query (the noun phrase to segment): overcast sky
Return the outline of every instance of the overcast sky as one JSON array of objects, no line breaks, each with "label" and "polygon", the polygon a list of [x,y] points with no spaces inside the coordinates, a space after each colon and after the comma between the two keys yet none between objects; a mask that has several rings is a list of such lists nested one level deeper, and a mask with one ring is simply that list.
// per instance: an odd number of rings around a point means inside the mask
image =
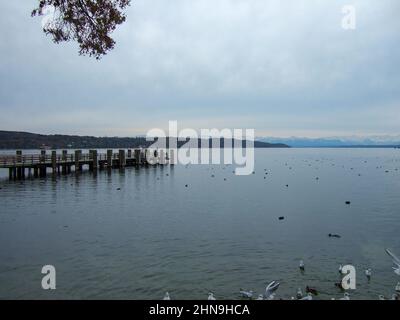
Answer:
[{"label": "overcast sky", "polygon": [[[0,54],[0,129],[52,133],[122,136],[144,134],[153,127],[166,128],[169,120],[178,120],[179,127],[206,128],[255,128],[257,136],[295,136],[318,137],[334,136],[400,134],[400,0],[134,0],[127,12],[127,21],[113,33],[117,47],[100,61],[79,55],[76,43],[56,45],[42,33],[40,18],[30,18],[30,12],[38,0],[0,1],[1,29]],[[357,21],[356,30],[344,30],[341,25],[343,16],[342,7],[347,4],[355,5]]]}]

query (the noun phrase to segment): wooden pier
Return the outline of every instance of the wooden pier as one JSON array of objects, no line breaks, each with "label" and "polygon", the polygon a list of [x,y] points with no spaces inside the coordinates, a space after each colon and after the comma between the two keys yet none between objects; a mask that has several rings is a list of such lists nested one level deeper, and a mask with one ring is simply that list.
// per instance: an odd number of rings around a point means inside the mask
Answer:
[{"label": "wooden pier", "polygon": [[102,154],[95,150],[91,150],[87,153],[82,153],[82,150],[75,150],[71,153],[63,149],[61,154],[54,150],[50,152],[42,150],[40,154],[23,154],[21,150],[17,150],[15,155],[0,155],[0,169],[4,168],[9,170],[9,180],[18,180],[23,179],[27,176],[36,178],[41,177],[45,177],[50,169],[52,175],[61,174],[65,175],[74,172],[78,173],[83,171],[84,166],[88,167],[89,171],[94,171],[106,169],[131,167],[135,166],[160,165],[173,164],[173,150],[127,149],[120,149],[117,153],[112,150],[107,150],[107,152]]}]

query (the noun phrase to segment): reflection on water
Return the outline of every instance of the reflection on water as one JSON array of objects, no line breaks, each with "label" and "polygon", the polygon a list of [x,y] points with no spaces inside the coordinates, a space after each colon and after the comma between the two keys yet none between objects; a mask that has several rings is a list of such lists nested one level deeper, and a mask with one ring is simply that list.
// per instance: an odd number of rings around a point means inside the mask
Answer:
[{"label": "reflection on water", "polygon": [[[51,178],[10,182],[2,177],[0,181],[0,298],[88,298],[161,299],[167,290],[173,299],[206,299],[209,290],[213,291],[217,299],[229,298],[236,299],[240,287],[262,294],[266,284],[273,279],[282,282],[276,298],[288,298],[295,296],[297,288],[316,287],[321,293],[318,298],[338,297],[342,295],[334,285],[339,279],[338,264],[353,264],[357,269],[357,290],[351,293],[352,298],[376,299],[378,294],[391,295],[399,278],[393,273],[391,260],[383,250],[388,247],[400,255],[400,197],[400,150],[390,149],[256,149],[256,173],[249,176],[234,176],[234,166],[198,165],[169,167],[127,168],[123,171],[88,173]],[[49,292],[41,289],[41,266],[51,264],[57,268],[57,290]],[[373,268],[372,280],[368,282],[364,274],[365,268]],[[300,259],[305,261],[306,271],[301,275],[298,265]],[[329,238],[329,233],[341,234],[341,239]]]}]

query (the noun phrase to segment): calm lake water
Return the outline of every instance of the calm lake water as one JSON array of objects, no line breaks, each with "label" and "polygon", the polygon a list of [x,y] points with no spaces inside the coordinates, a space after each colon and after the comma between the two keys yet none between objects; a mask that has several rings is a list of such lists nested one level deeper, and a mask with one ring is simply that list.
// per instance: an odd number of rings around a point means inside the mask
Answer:
[{"label": "calm lake water", "polygon": [[[161,299],[168,290],[172,299],[206,299],[209,291],[213,291],[217,299],[239,299],[239,288],[253,290],[256,295],[264,292],[266,284],[273,280],[282,282],[276,297],[287,299],[295,295],[298,287],[310,286],[319,289],[319,299],[340,298],[343,294],[333,284],[339,281],[338,264],[353,264],[357,271],[357,290],[350,293],[353,299],[376,299],[380,293],[390,297],[400,277],[394,274],[391,260],[384,251],[387,247],[400,256],[400,149],[257,149],[255,174],[248,176],[233,175],[234,166],[216,165],[162,166],[98,172],[52,178],[8,182],[6,169],[0,171],[0,298],[35,299]],[[55,265],[57,272],[57,289],[52,291],[41,290],[41,267],[47,264]],[[373,268],[372,280],[368,282],[364,274],[365,268]],[[302,258],[307,270],[301,275],[298,265]],[[327,237],[329,233],[341,234],[341,239]]]}]

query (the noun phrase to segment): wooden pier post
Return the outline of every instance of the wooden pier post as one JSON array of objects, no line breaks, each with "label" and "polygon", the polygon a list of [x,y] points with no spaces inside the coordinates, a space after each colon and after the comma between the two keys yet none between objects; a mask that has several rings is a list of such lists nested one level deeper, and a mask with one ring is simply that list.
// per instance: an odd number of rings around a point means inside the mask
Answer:
[{"label": "wooden pier post", "polygon": [[82,170],[82,166],[80,164],[81,154],[81,150],[75,150],[75,172],[78,172]]},{"label": "wooden pier post", "polygon": [[9,179],[12,180],[13,178],[13,170],[10,166],[9,171]]},{"label": "wooden pier post", "polygon": [[134,156],[135,164],[137,165],[141,164],[140,163],[141,150],[139,149],[135,149],[134,152]]},{"label": "wooden pier post", "polygon": [[93,170],[95,170],[95,172],[98,168],[98,152],[97,150],[93,150],[92,156],[93,158],[92,162]]},{"label": "wooden pier post", "polygon": [[111,150],[107,150],[107,165],[108,169],[111,169],[112,168],[112,164],[113,160],[112,162],[113,151]]},{"label": "wooden pier post", "polygon": [[119,166],[120,168],[124,168],[126,165],[126,157],[125,150],[120,149],[119,152]]},{"label": "wooden pier post", "polygon": [[52,169],[52,173],[55,174],[57,173],[57,157],[56,150],[52,150],[51,157]]},{"label": "wooden pier post", "polygon": [[130,149],[128,149],[127,154],[127,158],[132,158],[132,150]]},{"label": "wooden pier post", "polygon": [[68,151],[66,150],[62,150],[62,174],[67,174],[67,163],[66,165],[68,155]]},{"label": "wooden pier post", "polygon": [[22,152],[21,150],[17,150],[16,153],[16,177],[17,179],[21,179],[22,177]]}]

